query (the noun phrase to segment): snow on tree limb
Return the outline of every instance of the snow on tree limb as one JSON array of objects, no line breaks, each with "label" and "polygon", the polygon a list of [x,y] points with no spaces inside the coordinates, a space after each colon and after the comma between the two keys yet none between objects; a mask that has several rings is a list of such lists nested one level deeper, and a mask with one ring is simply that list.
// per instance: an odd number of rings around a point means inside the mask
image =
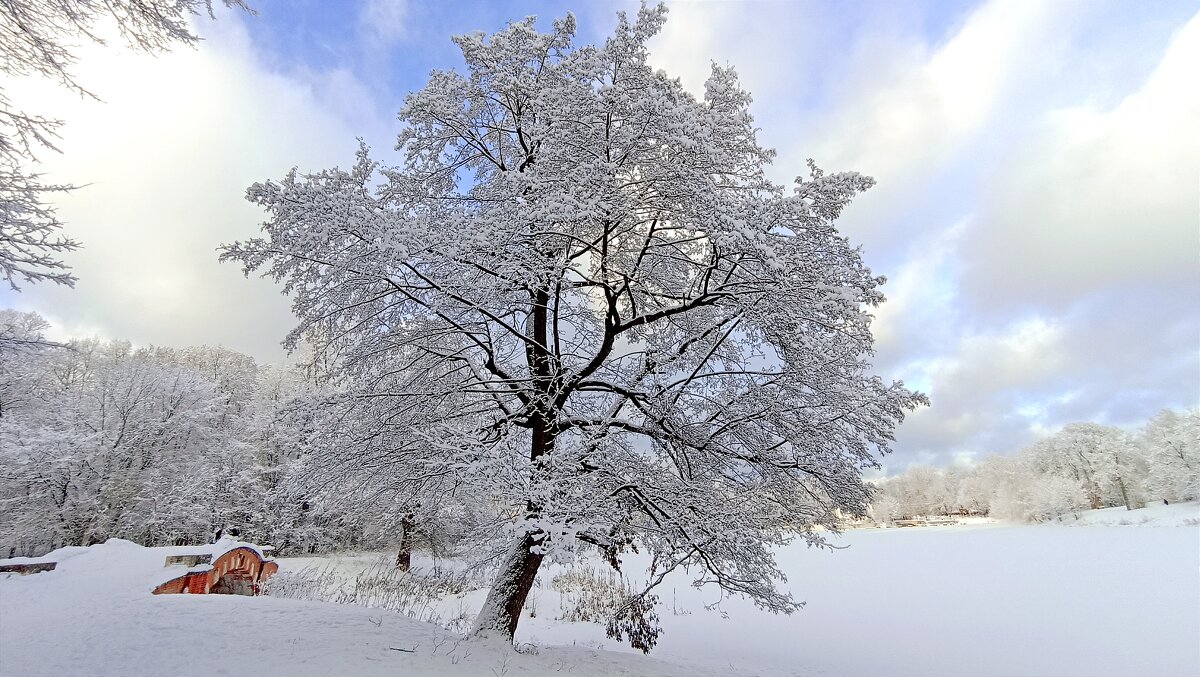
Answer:
[{"label": "snow on tree limb", "polygon": [[368,403],[380,429],[404,428],[427,441],[394,462],[438,467],[514,512],[507,539],[506,592],[487,605],[478,626],[512,632],[527,589],[518,584],[547,557],[569,557],[584,543],[598,547],[615,563],[631,544],[648,549],[661,567],[696,570],[698,585],[713,583],[779,613],[795,609],[770,550],[798,535],[821,545],[813,526],[834,526],[834,511],[861,513],[870,498],[860,473],[888,449],[895,427],[924,397],[871,374],[870,309],[883,301],[880,284],[832,222],[853,196],[873,183],[857,173],[825,174],[815,167],[788,192],[763,174],[775,154],[757,144],[749,102],[732,69],[714,67],[702,100],[647,63],[646,42],[665,22],[666,8],[644,6],[634,21],[624,16],[604,46],[573,46],[574,18],[556,21],[550,33],[538,33],[529,18],[496,34],[459,36],[466,72],[436,71],[425,88],[408,96],[401,112],[400,165],[384,166],[362,145],[353,166],[254,184],[246,196],[269,213],[262,236],[226,246],[221,258],[273,277],[292,297],[299,324],[287,339],[291,346],[319,325],[340,336],[349,396]]}]

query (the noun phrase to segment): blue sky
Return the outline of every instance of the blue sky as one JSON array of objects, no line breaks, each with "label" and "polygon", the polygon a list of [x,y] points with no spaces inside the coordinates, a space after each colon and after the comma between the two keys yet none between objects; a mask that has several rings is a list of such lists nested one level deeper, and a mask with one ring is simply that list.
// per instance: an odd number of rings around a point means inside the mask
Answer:
[{"label": "blue sky", "polygon": [[[771,176],[784,183],[803,171],[808,156],[829,170],[858,170],[880,181],[848,210],[840,224],[876,272],[889,277],[889,303],[877,314],[878,369],[927,391],[934,403],[903,426],[889,472],[914,462],[940,464],[1014,450],[1068,422],[1085,419],[1133,427],[1162,408],[1196,407],[1200,400],[1200,98],[1193,72],[1200,61],[1200,19],[1193,1],[909,2],[672,2],[667,27],[652,45],[652,61],[698,91],[711,60],[734,65],[752,94],[762,141],[780,152]],[[282,358],[278,343],[291,324],[286,302],[272,285],[215,262],[216,245],[253,234],[262,216],[240,198],[250,182],[279,177],[291,166],[314,170],[351,161],[357,135],[387,156],[397,130],[395,115],[406,93],[423,85],[430,70],[461,63],[450,35],[476,30],[495,31],[508,20],[536,14],[544,24],[572,10],[579,20],[579,43],[603,40],[620,9],[636,11],[637,3],[258,0],[256,17],[220,10],[217,21],[199,20],[202,46],[157,57],[86,47],[76,73],[105,103],[83,102],[45,83],[22,82],[12,90],[27,108],[66,119],[62,155],[46,158],[45,169],[57,180],[90,185],[60,202],[67,230],[87,247],[69,258],[81,278],[76,290],[31,288],[19,295],[0,291],[0,304],[46,314],[59,336],[95,335],[168,345],[223,344],[268,361]]]}]

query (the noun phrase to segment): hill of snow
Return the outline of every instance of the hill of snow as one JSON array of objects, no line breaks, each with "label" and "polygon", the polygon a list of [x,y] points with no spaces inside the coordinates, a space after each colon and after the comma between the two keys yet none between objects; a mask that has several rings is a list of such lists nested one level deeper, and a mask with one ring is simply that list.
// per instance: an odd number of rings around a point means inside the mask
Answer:
[{"label": "hill of snow", "polygon": [[26,677],[76,675],[194,675],[201,677],[232,674],[310,676],[348,675],[371,676],[458,675],[469,676],[576,674],[675,676],[713,674],[695,666],[675,666],[644,656],[570,647],[538,650],[537,655],[517,654],[509,648],[467,642],[438,626],[363,607],[282,599],[225,595],[151,595],[154,586],[176,575],[163,566],[164,551],[191,551],[186,548],[147,548],[115,539],[89,548],[67,548],[36,559],[60,562],[54,571],[26,576],[0,575],[0,674]]},{"label": "hill of snow", "polygon": [[1140,526],[1157,527],[1200,526],[1200,504],[1193,502],[1164,505],[1166,504],[1154,503],[1142,509],[1129,510],[1124,507],[1116,507],[1082,512],[1077,515],[1069,513],[1059,517],[1056,522],[1069,525],[1104,526]]}]

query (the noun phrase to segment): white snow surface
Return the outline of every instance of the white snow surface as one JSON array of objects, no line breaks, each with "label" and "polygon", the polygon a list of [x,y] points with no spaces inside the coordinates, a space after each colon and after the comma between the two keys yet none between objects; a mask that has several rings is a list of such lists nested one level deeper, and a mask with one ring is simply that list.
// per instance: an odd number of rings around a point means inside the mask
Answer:
[{"label": "white snow surface", "polygon": [[[66,550],[55,572],[0,578],[0,675],[215,675],[241,673],[269,675],[755,675],[1197,675],[1200,665],[1200,503],[1090,512],[1066,525],[997,525],[856,530],[835,538],[840,551],[818,551],[795,545],[779,554],[791,588],[808,606],[791,616],[773,616],[740,599],[722,599],[717,610],[704,607],[720,599],[715,590],[690,588],[685,577],[670,578],[660,591],[664,636],[649,658],[609,640],[600,625],[555,621],[560,605],[549,584],[537,589],[538,617],[522,618],[517,640],[538,645],[536,656],[464,641],[441,628],[378,609],[265,597],[149,595],[152,564],[163,573],[161,554],[123,541]],[[481,604],[486,590],[444,600],[448,612]],[[328,558],[355,573],[369,557]],[[314,562],[278,559],[286,572]],[[631,573],[642,562],[627,560]]]},{"label": "white snow surface", "polygon": [[537,655],[516,654],[510,647],[467,642],[437,626],[366,607],[236,595],[151,595],[154,586],[186,571],[184,567],[164,567],[165,555],[204,552],[206,548],[148,548],[114,538],[102,544],[85,548],[63,548],[37,560],[58,561],[55,571],[24,576],[0,574],[0,675],[22,676],[195,675],[382,676],[456,675],[486,677],[498,675],[643,675],[657,677],[717,674],[696,666],[670,665],[651,657],[571,647],[540,650]]},{"label": "white snow surface", "polygon": [[1169,504],[1154,503],[1143,509],[1129,510],[1124,507],[1116,507],[1097,510],[1084,511],[1078,514],[1069,513],[1058,517],[1057,522],[1065,525],[1108,526],[1136,526],[1159,527],[1200,526],[1200,504],[1193,502]]}]

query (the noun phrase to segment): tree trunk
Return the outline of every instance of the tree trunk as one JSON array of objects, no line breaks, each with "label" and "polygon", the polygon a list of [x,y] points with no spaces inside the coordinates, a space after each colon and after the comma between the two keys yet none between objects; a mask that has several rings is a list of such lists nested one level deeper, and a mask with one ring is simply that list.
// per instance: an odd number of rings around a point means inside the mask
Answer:
[{"label": "tree trunk", "polygon": [[406,515],[400,521],[401,533],[396,562],[396,567],[403,572],[408,572],[411,567],[411,550],[415,525],[411,516]]},{"label": "tree trunk", "polygon": [[1117,479],[1117,483],[1123,500],[1128,511],[1133,509],[1131,504],[1125,484],[1122,478],[1118,475]]},{"label": "tree trunk", "polygon": [[1099,488],[1093,480],[1092,475],[1088,470],[1089,463],[1082,453],[1076,452],[1080,460],[1080,467],[1072,466],[1072,471],[1075,475],[1076,479],[1082,479],[1091,509],[1100,509],[1102,505]]},{"label": "tree trunk", "polygon": [[[527,533],[515,539],[497,573],[484,604],[476,620],[472,635],[476,637],[488,637],[512,642],[525,601],[534,583],[543,555],[529,552],[538,543]],[[551,425],[555,419],[556,407],[551,396],[554,368],[548,345],[549,293],[547,288],[532,289],[529,327],[530,339],[526,344],[526,358],[532,380],[534,402],[529,416],[530,440],[531,481],[535,487],[539,482],[538,459],[553,452],[556,437]],[[542,506],[530,498],[526,506],[526,516],[533,519],[538,515]]]},{"label": "tree trunk", "polygon": [[543,556],[529,551],[536,544],[529,533],[514,541],[497,574],[482,608],[476,620],[472,635],[476,637],[488,637],[506,640],[511,644],[526,599],[532,587]]}]

